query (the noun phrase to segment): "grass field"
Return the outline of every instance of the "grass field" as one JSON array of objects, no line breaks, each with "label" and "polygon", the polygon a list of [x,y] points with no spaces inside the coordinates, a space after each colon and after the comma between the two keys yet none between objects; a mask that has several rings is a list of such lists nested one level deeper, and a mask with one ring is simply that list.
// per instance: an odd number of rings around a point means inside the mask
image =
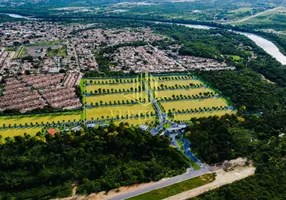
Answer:
[{"label": "grass field", "polygon": [[215,174],[213,173],[211,174],[205,174],[201,176],[171,185],[160,189],[154,190],[144,194],[141,194],[141,195],[129,198],[128,200],[157,200],[162,199],[190,190],[201,186],[212,182],[215,180]]},{"label": "grass field", "polygon": [[54,45],[58,45],[62,43],[62,40],[56,40],[54,41],[43,41],[28,45],[29,46],[41,46]]},{"label": "grass field", "polygon": [[234,114],[237,112],[235,111],[227,110],[224,110],[220,111],[204,112],[198,113],[182,114],[175,114],[174,119],[174,120],[185,121],[190,120],[192,118],[199,118],[213,116],[219,116],[219,117],[224,115],[227,114]]},{"label": "grass field", "polygon": [[248,7],[242,7],[244,8],[240,8],[233,10],[229,11],[229,13],[233,13],[236,14],[248,12],[252,11],[252,8]]},{"label": "grass field", "polygon": [[166,81],[150,82],[150,86],[152,90],[154,86],[155,87],[159,87],[158,86],[160,87],[161,85],[168,86],[168,87],[177,85],[180,86],[189,85],[190,83],[195,84],[205,84],[199,80],[172,80],[170,81]]},{"label": "grass field", "polygon": [[89,93],[92,91],[93,93],[96,89],[97,91],[100,87],[103,91],[103,89],[108,90],[106,89],[112,90],[110,89],[116,90],[120,90],[118,89],[123,90],[123,89],[126,90],[130,90],[131,88],[136,89],[134,88],[138,88],[139,84],[139,83],[132,83],[128,84],[114,84],[98,85],[100,84],[93,85],[89,85],[84,88],[86,88],[86,92]]},{"label": "grass field", "polygon": [[[140,115],[141,113],[146,114],[150,114],[151,112],[155,115],[155,111],[151,103],[147,103],[149,104],[134,104],[115,106],[105,106],[88,109],[86,109],[86,119],[88,120],[92,120],[92,117],[94,120],[101,119],[107,119],[109,116],[110,120],[112,118],[117,118],[117,114],[119,117],[124,116],[124,117],[127,115],[132,116],[136,116],[136,114]],[[104,118],[101,117],[103,116]]]},{"label": "grass field", "polygon": [[182,96],[187,95],[187,96],[190,95],[199,95],[199,93],[210,92],[214,92],[214,91],[208,88],[192,88],[188,89],[184,89],[174,90],[170,90],[156,91],[155,93],[156,97],[166,97],[168,98],[173,96],[173,95],[177,96],[175,95],[184,95]]},{"label": "grass field", "polygon": [[58,121],[61,122],[65,121],[66,122],[70,121],[71,122],[76,121],[80,121],[80,112],[76,113],[71,113],[47,114],[42,114],[40,115],[38,114],[26,116],[10,116],[0,117],[0,124],[1,128],[5,123],[6,127],[10,124],[12,126],[14,126],[15,123],[18,127],[20,125],[24,125],[27,123],[29,126],[32,122],[35,126],[36,122],[40,125],[43,121],[44,124],[53,122],[57,123]]},{"label": "grass field", "polygon": [[66,57],[67,55],[67,47],[65,46],[61,47],[63,48],[56,49],[52,49],[48,50],[47,55],[50,57]]},{"label": "grass field", "polygon": [[106,84],[111,83],[109,84],[114,83],[120,83],[120,80],[123,84],[125,82],[127,83],[132,81],[136,79],[139,79],[137,78],[133,77],[135,78],[124,78],[112,79],[106,78],[108,79],[84,79],[84,81],[86,81],[89,85],[90,83],[95,84]]},{"label": "grass field", "polygon": [[37,134],[35,133],[41,132],[42,128],[43,127],[38,127],[34,128],[13,128],[2,130],[0,130],[0,134],[3,138],[8,137],[21,136],[25,134],[23,133],[26,133],[32,136],[34,136]]},{"label": "grass field", "polygon": [[18,58],[23,57],[24,54],[26,50],[26,46],[22,46],[17,56]]},{"label": "grass field", "polygon": [[178,78],[183,78],[181,77],[186,78],[190,78],[190,76],[184,75],[173,75],[169,76],[151,76],[150,79],[157,80],[164,78],[169,78],[173,79]]},{"label": "grass field", "polygon": [[192,160],[191,159],[191,164],[194,170],[200,170],[202,168]]},{"label": "grass field", "polygon": [[183,110],[189,109],[193,109],[201,107],[201,108],[206,107],[213,107],[228,106],[225,99],[223,98],[209,98],[207,99],[186,100],[177,101],[165,102],[161,102],[162,106],[164,107],[166,112],[168,112],[169,108],[171,110],[173,110],[174,107],[176,110],[180,110],[185,109]]},{"label": "grass field", "polygon": [[125,122],[123,123],[127,122],[130,126],[131,125],[137,126],[135,125],[149,124],[153,123],[155,121],[155,117],[151,117],[149,118],[135,119],[121,120],[117,120],[113,122],[117,125],[121,123],[121,122]]},{"label": "grass field", "polygon": [[138,101],[140,97],[143,101],[144,97],[147,101],[148,97],[148,96],[146,92],[134,92],[130,93],[125,93],[109,94],[90,96],[86,96],[85,102],[86,100],[88,106],[89,105],[92,103],[99,103],[102,101],[104,105],[105,102],[109,103],[111,101],[113,105],[114,101],[118,102],[118,101],[122,102],[122,100],[126,101],[127,100],[132,101],[130,100],[134,100],[135,102],[136,98]]}]

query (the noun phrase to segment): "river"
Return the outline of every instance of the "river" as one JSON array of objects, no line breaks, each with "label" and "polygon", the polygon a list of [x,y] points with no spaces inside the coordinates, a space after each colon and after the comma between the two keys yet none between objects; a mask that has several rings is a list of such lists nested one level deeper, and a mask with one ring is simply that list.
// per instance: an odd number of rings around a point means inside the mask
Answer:
[{"label": "river", "polygon": [[[276,45],[272,42],[264,38],[254,34],[245,32],[242,32],[232,31],[239,34],[244,35],[253,41],[266,52],[273,57],[282,64],[285,65],[286,65],[286,56],[282,54]],[[175,23],[178,25],[182,25],[190,28],[203,29],[207,29],[216,28],[204,25],[199,25],[185,24]],[[7,14],[5,15],[7,15],[14,18],[21,18],[30,20],[34,20],[36,18],[29,17],[11,13]],[[163,22],[154,22],[157,23],[165,23]]]},{"label": "river", "polygon": [[[256,43],[256,45],[260,47],[266,52],[273,57],[282,64],[285,65],[286,65],[286,56],[280,52],[280,51],[276,45],[272,42],[266,39],[255,34],[245,32],[241,32],[229,30],[235,33],[243,35],[247,37]],[[203,25],[191,25],[183,24],[179,24],[177,25],[182,25],[190,28],[203,29],[211,29],[216,27],[212,27]]]}]

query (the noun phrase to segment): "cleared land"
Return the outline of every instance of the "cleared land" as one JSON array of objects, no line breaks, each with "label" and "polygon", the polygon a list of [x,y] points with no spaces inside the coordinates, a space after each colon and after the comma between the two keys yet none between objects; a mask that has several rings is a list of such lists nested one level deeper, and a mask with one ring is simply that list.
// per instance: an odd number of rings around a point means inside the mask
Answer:
[{"label": "cleared land", "polygon": [[130,200],[154,200],[163,199],[191,189],[196,188],[209,183],[213,182],[215,179],[215,174],[213,173],[211,174],[207,174],[191,179],[178,183],[159,189],[134,197],[128,199]]},{"label": "cleared land", "polygon": [[26,133],[32,136],[33,136],[37,135],[35,134],[42,131],[42,126],[41,128],[37,127],[38,128],[23,128],[13,129],[15,128],[10,129],[0,130],[0,134],[3,138],[8,137],[20,136],[24,134],[25,133]]},{"label": "cleared land", "polygon": [[123,100],[125,101],[129,100],[129,101],[133,100],[134,101],[139,100],[139,98],[148,100],[148,96],[146,92],[133,92],[131,93],[123,93],[111,94],[107,94],[91,96],[86,96],[85,102],[86,100],[88,106],[89,105],[92,103],[98,103],[98,104],[102,101],[104,105],[105,102],[109,103],[111,101],[113,105],[114,101],[118,102],[118,101],[122,102]]},{"label": "cleared land", "polygon": [[[245,18],[235,21],[233,21],[228,23],[237,24],[260,24],[268,21],[273,23],[273,20],[272,22],[271,17],[277,15],[281,14],[285,12],[285,8],[283,7],[275,7],[277,8],[270,9]],[[281,20],[282,22],[284,21],[282,20]],[[279,22],[280,24],[280,21]]]},{"label": "cleared land", "polygon": [[157,81],[151,82],[150,83],[151,88],[161,86],[161,85],[170,87],[171,86],[176,86],[174,85],[183,86],[191,84],[189,83],[196,84],[202,84],[204,83],[199,80],[172,80],[168,81],[161,81],[155,82]]},{"label": "cleared land", "polygon": [[51,49],[53,48],[47,50],[47,55],[51,57],[55,57],[53,56],[59,57],[63,57],[67,56],[67,50],[66,46],[64,46],[60,48]]},{"label": "cleared land", "polygon": [[45,124],[55,122],[53,123],[62,122],[67,122],[80,121],[80,119],[81,115],[79,111],[78,113],[68,113],[62,114],[64,113],[56,114],[44,114],[38,115],[38,114],[27,116],[24,115],[20,116],[10,116],[0,117],[0,126],[6,125],[6,128],[9,124],[13,127],[16,123],[17,126],[22,125],[24,126],[25,124],[30,125],[32,122],[34,126],[36,123],[41,124],[41,123]]},{"label": "cleared land", "polygon": [[123,90],[123,89],[126,90],[130,90],[131,88],[136,89],[134,88],[138,88],[139,84],[140,83],[132,83],[128,84],[130,83],[123,84],[125,83],[121,84],[123,83],[119,84],[121,83],[117,84],[108,84],[100,85],[102,84],[90,85],[86,86],[86,91],[87,93],[94,92],[94,91],[99,89],[100,87],[102,91],[103,89],[107,90],[107,89],[111,91],[111,89],[116,90],[120,90],[118,89]]},{"label": "cleared land", "polygon": [[105,106],[88,109],[86,109],[86,119],[88,120],[92,120],[92,118],[95,120],[100,119],[115,118],[123,116],[126,117],[126,115],[131,116],[141,115],[141,113],[145,115],[146,114],[150,114],[151,112],[155,115],[155,111],[151,103],[146,103],[148,104],[134,104],[115,106]]},{"label": "cleared land", "polygon": [[204,112],[199,113],[183,114],[175,114],[174,119],[175,120],[184,121],[189,120],[193,118],[199,118],[213,116],[219,116],[219,117],[224,115],[227,114],[235,114],[236,112],[237,111],[227,110],[223,110],[221,111],[222,110],[218,111]]},{"label": "cleared land", "polygon": [[130,82],[131,83],[132,81],[137,79],[138,80],[140,79],[136,78],[124,78],[112,79],[106,78],[108,79],[84,79],[84,81],[85,81],[89,84],[100,84],[115,83],[126,83]]},{"label": "cleared land", "polygon": [[187,100],[174,101],[166,102],[161,102],[162,106],[164,107],[166,112],[168,112],[169,108],[172,111],[174,107],[176,110],[180,110],[185,109],[183,110],[190,109],[197,109],[201,107],[202,108],[206,107],[207,108],[212,107],[229,106],[224,98],[207,98],[209,99],[205,99]]},{"label": "cleared land", "polygon": [[189,95],[199,95],[200,93],[209,92],[214,92],[214,91],[208,88],[191,88],[189,89],[172,90],[170,90],[156,91],[155,93],[156,97],[166,97],[168,98],[173,96],[174,94],[175,96],[180,95],[178,96],[182,95],[184,96],[184,95],[188,96]]},{"label": "cleared land", "polygon": [[167,78],[175,79],[178,78],[189,78],[192,76],[182,75],[173,75],[169,76],[151,76],[149,79],[157,80]]},{"label": "cleared land", "polygon": [[126,122],[130,124],[131,125],[137,126],[135,125],[149,124],[153,123],[155,120],[155,118],[153,117],[150,118],[135,119],[121,120],[115,121],[113,122],[117,125],[121,123],[122,122],[126,123],[124,122]]}]

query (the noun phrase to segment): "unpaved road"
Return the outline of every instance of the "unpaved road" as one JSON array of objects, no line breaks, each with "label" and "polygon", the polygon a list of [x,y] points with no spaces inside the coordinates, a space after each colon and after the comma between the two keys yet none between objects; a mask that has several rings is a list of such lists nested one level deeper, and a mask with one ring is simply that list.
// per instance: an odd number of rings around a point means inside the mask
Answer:
[{"label": "unpaved road", "polygon": [[238,180],[243,179],[249,176],[254,175],[255,171],[255,167],[239,167],[231,171],[227,172],[226,172],[221,169],[215,171],[217,175],[215,181],[197,188],[181,193],[167,198],[163,200],[183,200],[197,196],[203,193],[208,191],[219,187],[223,185],[229,184]]}]

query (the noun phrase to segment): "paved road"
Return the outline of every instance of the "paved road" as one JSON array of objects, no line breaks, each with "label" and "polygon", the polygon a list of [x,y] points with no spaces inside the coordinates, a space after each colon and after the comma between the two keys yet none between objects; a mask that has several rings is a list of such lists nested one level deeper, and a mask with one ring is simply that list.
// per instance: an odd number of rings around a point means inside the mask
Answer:
[{"label": "paved road", "polygon": [[195,177],[200,176],[209,172],[210,172],[208,168],[202,168],[202,169],[195,171],[190,171],[190,169],[188,169],[186,173],[181,175],[176,176],[168,179],[162,180],[151,185],[149,185],[145,187],[136,189],[135,191],[127,192],[129,193],[119,195],[108,200],[121,200],[125,199],[142,194],[150,191],[168,186],[173,184],[187,180]]},{"label": "paved road", "polygon": [[259,16],[262,15],[266,14],[267,13],[272,12],[276,10],[281,9],[281,7],[275,7],[277,8],[270,9],[263,12],[258,13],[254,15],[235,21],[232,21],[224,23],[225,24],[227,24],[240,23],[248,20]]}]

